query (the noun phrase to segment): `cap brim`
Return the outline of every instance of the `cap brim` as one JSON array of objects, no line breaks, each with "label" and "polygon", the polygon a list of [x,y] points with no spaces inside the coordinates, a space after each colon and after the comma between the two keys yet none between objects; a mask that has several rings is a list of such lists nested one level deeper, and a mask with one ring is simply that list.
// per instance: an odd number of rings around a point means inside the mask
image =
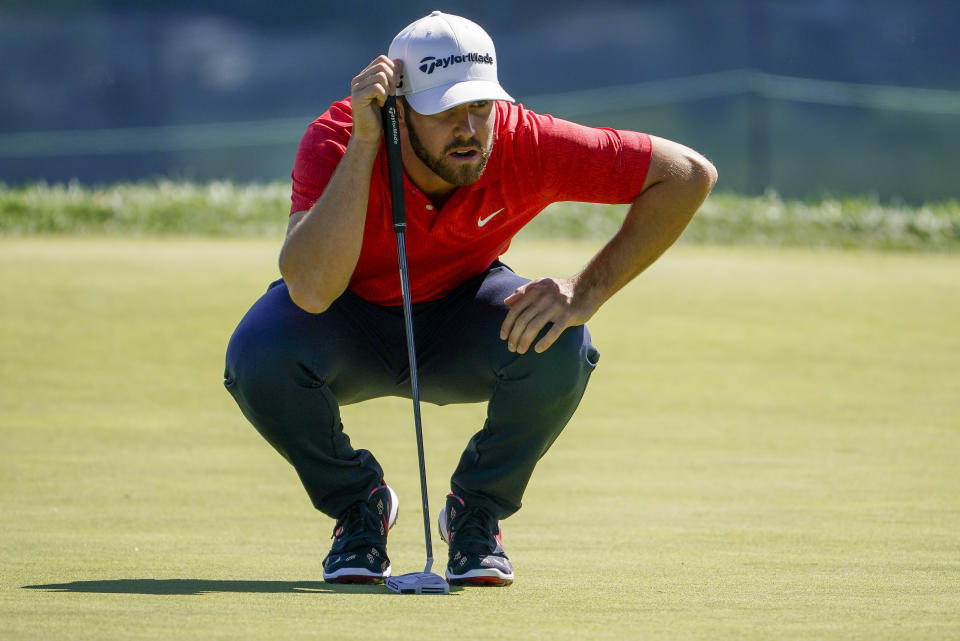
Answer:
[{"label": "cap brim", "polygon": [[418,92],[404,95],[410,105],[416,112],[426,115],[432,115],[468,102],[488,100],[505,100],[511,102],[515,102],[514,98],[505,92],[498,83],[486,80],[471,80],[435,87]]}]

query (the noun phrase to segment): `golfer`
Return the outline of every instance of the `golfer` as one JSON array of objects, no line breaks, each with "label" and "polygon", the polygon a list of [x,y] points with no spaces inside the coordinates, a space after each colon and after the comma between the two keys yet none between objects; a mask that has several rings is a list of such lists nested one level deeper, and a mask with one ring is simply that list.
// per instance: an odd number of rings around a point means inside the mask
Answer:
[{"label": "golfer", "polygon": [[[332,582],[375,582],[391,575],[386,536],[396,517],[398,501],[373,453],[353,448],[341,422],[339,406],[385,396],[410,397],[411,391],[380,109],[389,94],[398,95],[407,221],[407,246],[421,397],[432,404],[487,402],[487,419],[465,446],[440,515],[441,533],[450,547],[445,577],[453,584],[508,585],[515,579],[512,565],[501,543],[499,521],[516,512],[534,468],[575,412],[599,356],[584,325],[605,301],[655,261],[679,236],[718,179],[715,168],[701,155],[675,142],[637,132],[587,127],[525,110],[499,84],[494,43],[481,27],[466,19],[436,11],[408,26],[395,37],[386,56],[380,55],[352,79],[350,97],[335,103],[308,127],[295,157],[290,222],[279,260],[281,276],[251,308],[232,335],[226,355],[225,385],[260,434],[294,467],[316,509],[336,520],[332,548],[323,562],[323,577]],[[621,228],[592,259],[571,278],[522,278],[499,260],[516,233],[550,203],[561,201],[631,204]]]}]

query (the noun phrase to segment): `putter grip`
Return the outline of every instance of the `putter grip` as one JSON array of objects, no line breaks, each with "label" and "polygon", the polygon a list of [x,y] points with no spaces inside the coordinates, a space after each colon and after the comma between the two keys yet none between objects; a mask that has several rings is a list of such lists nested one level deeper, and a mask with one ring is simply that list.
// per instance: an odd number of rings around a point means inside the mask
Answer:
[{"label": "putter grip", "polygon": [[405,230],[406,225],[404,198],[402,157],[400,145],[396,96],[392,95],[387,97],[386,101],[381,111],[386,149],[386,153],[394,226],[395,231]]}]

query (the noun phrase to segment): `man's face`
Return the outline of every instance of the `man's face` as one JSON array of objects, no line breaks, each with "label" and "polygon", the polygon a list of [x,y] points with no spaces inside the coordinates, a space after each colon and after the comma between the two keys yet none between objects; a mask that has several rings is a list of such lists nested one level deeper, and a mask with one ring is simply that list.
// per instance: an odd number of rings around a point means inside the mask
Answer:
[{"label": "man's face", "polygon": [[416,155],[429,169],[446,182],[455,185],[467,185],[476,182],[482,174],[493,148],[493,137],[496,117],[493,101],[479,101],[461,105],[433,115],[418,114],[408,104],[404,110],[405,122],[411,146]]}]

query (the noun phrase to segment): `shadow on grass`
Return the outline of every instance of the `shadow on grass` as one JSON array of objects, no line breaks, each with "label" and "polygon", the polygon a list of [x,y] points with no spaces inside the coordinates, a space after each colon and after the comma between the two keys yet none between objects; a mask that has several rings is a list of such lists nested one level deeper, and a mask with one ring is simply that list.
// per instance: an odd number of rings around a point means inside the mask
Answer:
[{"label": "shadow on grass", "polygon": [[[395,594],[383,585],[336,584],[319,581],[267,581],[243,580],[164,579],[116,579],[110,580],[75,581],[67,583],[22,586],[22,589],[44,590],[52,592],[64,592],[110,594],[181,595],[197,595],[220,592],[231,593],[265,593],[276,594],[280,593],[303,594],[329,593],[346,594],[376,594],[391,595]],[[451,592],[458,590],[456,586],[451,586]]]}]

